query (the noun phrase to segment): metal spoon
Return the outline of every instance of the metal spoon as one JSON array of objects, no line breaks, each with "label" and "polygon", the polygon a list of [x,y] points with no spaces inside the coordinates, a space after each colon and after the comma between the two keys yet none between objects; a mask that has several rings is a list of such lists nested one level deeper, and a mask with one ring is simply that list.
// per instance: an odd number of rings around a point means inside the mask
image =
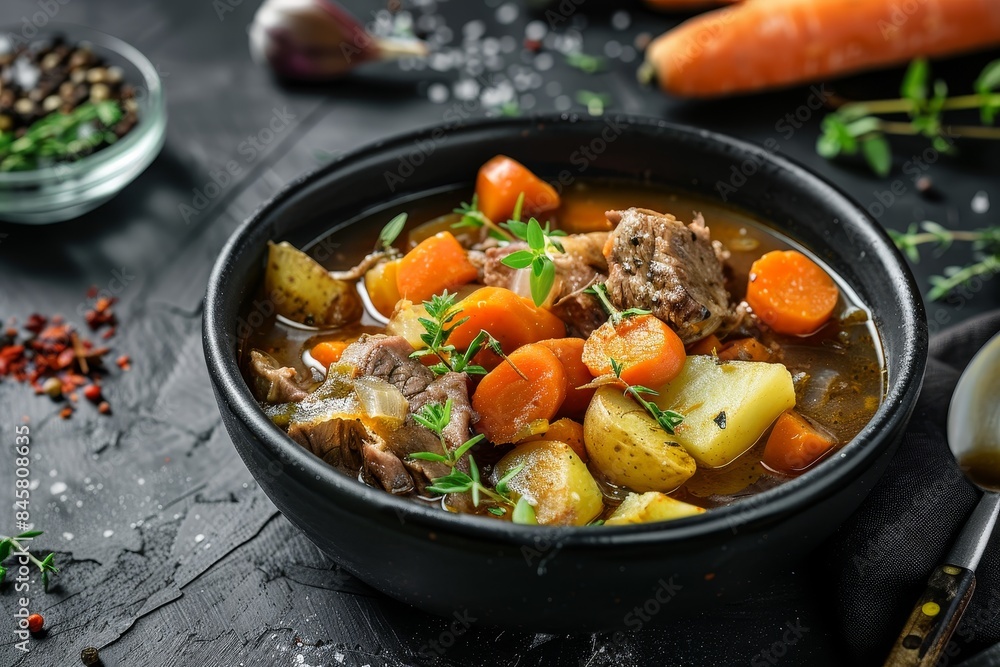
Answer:
[{"label": "metal spoon", "polygon": [[943,564],[932,573],[925,591],[919,599],[885,663],[886,667],[907,666],[931,667],[936,664],[963,614],[975,588],[975,571],[990,538],[1000,510],[1000,334],[997,334],[978,352],[960,378],[950,404],[947,429],[950,448],[967,479],[985,492]]}]

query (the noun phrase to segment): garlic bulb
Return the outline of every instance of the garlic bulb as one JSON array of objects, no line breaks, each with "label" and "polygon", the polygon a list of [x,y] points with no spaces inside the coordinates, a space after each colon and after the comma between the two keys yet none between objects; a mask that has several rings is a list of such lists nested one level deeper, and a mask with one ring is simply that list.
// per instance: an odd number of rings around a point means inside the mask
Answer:
[{"label": "garlic bulb", "polygon": [[427,46],[423,41],[384,38],[370,35],[356,18],[338,4],[329,0],[265,0],[256,13],[249,31],[250,52],[256,62],[269,65],[279,76],[301,80],[321,80],[339,77],[351,71],[355,66],[364,62],[410,56],[423,57],[427,55]]}]

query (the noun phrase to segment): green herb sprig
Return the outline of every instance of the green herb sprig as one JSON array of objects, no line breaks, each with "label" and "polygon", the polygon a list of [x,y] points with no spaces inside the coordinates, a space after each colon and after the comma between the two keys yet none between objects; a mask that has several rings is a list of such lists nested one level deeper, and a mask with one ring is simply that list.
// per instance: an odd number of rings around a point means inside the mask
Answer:
[{"label": "green herb sprig", "polygon": [[503,229],[495,223],[478,208],[478,197],[474,194],[470,202],[462,202],[458,208],[453,209],[453,212],[461,215],[460,220],[452,225],[453,229],[468,228],[479,229],[486,226],[489,236],[501,241],[509,242],[514,240],[510,233]]},{"label": "green herb sprig", "polygon": [[977,277],[987,277],[1000,273],[1000,225],[971,231],[950,230],[933,221],[924,221],[919,225],[911,224],[906,232],[888,231],[897,246],[913,263],[920,262],[920,245],[934,244],[939,251],[946,251],[955,241],[972,242],[976,260],[972,263],[965,266],[954,266],[946,268],[943,275],[931,276],[931,289],[928,296],[931,300],[939,300],[958,288],[969,283]]},{"label": "green herb sprig", "polygon": [[397,215],[390,220],[381,231],[379,235],[376,247],[376,251],[382,251],[388,253],[393,253],[397,252],[393,245],[403,230],[405,226],[408,216],[406,211]]},{"label": "green herb sprig", "polygon": [[26,554],[30,562],[39,569],[44,588],[47,592],[49,583],[49,575],[59,573],[54,563],[54,553],[50,553],[44,558],[40,560],[28,551],[21,542],[25,540],[30,540],[43,534],[43,531],[29,530],[12,537],[0,536],[0,584],[4,581],[8,570],[1,564],[13,554],[15,555]]},{"label": "green herb sprig", "polygon": [[625,392],[633,397],[657,422],[665,432],[671,435],[675,435],[675,428],[683,422],[684,416],[677,412],[670,410],[663,410],[654,403],[646,400],[643,395],[657,396],[659,392],[641,385],[632,385],[620,377],[625,365],[611,357],[610,362],[614,375],[625,386]]},{"label": "green herb sprig", "polygon": [[603,307],[609,315],[609,320],[613,326],[617,326],[626,318],[644,315],[650,315],[653,311],[635,307],[624,310],[618,310],[610,300],[605,283],[597,283],[585,289],[584,293],[597,296]]},{"label": "green herb sprig", "polygon": [[[104,143],[113,144],[118,138],[111,129],[124,116],[118,101],[106,100],[98,103],[84,103],[67,113],[52,113],[34,122],[21,137],[16,137],[12,131],[0,133],[0,172],[32,170],[38,168],[40,160],[66,161],[75,159]],[[88,135],[83,132],[83,127],[90,127],[92,131]]]},{"label": "green herb sprig", "polygon": [[[508,510],[513,509],[512,519],[517,523],[527,523],[528,514],[534,519],[533,508],[522,497],[516,501],[511,497],[509,482],[524,468],[524,464],[514,467],[503,476],[492,489],[483,484],[479,468],[469,450],[485,437],[480,434],[468,440],[453,451],[449,451],[443,433],[450,420],[453,403],[451,398],[443,404],[429,404],[413,417],[416,421],[439,437],[443,453],[421,452],[411,454],[409,458],[446,464],[451,469],[447,475],[433,479],[427,490],[437,494],[470,493],[474,506],[478,507],[484,496],[495,504],[486,511],[497,516],[505,516]],[[469,470],[468,474],[457,467],[462,457],[468,455]],[[527,505],[529,509],[525,509],[522,505]]]},{"label": "green herb sprig", "polygon": [[[900,99],[845,102],[822,121],[822,134],[817,141],[816,150],[819,155],[831,159],[841,154],[854,155],[860,152],[871,169],[880,176],[888,175],[892,165],[892,151],[886,135],[924,136],[929,139],[934,149],[944,153],[954,152],[954,138],[1000,139],[1000,128],[991,127],[1000,110],[1000,60],[993,61],[982,70],[974,85],[975,93],[949,97],[947,84],[941,80],[932,81],[927,59],[916,59],[909,65],[900,88]],[[983,126],[946,125],[944,121],[945,111],[979,109]],[[909,121],[889,121],[883,115],[909,115]]]},{"label": "green herb sprig", "polygon": [[474,357],[484,349],[489,349],[511,365],[524,380],[528,379],[509,359],[502,349],[501,343],[485,330],[481,330],[473,339],[465,351],[460,351],[448,341],[454,330],[469,320],[469,316],[457,319],[462,311],[455,303],[456,295],[445,291],[440,295],[435,295],[428,301],[422,302],[429,317],[417,319],[426,331],[419,337],[428,348],[414,351],[409,357],[418,358],[430,355],[436,356],[439,361],[429,368],[438,375],[451,371],[456,372],[465,372],[471,375],[484,375],[488,372],[483,366],[473,363]]},{"label": "green herb sprig", "polygon": [[516,219],[519,215],[503,224],[516,238],[526,242],[529,249],[515,251],[502,259],[501,263],[513,269],[531,268],[529,283],[532,299],[536,306],[541,306],[547,298],[555,282],[556,268],[552,258],[552,252],[564,253],[565,249],[556,237],[566,236],[566,232],[551,229],[548,221],[543,228],[534,216],[526,223]]},{"label": "green herb sprig", "polygon": [[581,89],[577,91],[575,97],[577,102],[587,108],[589,114],[593,116],[601,116],[605,111],[613,102],[612,97],[608,94]]},{"label": "green herb sprig", "polygon": [[566,62],[569,66],[589,74],[599,73],[606,69],[606,60],[600,56],[595,56],[579,52],[566,54],[565,58]]}]

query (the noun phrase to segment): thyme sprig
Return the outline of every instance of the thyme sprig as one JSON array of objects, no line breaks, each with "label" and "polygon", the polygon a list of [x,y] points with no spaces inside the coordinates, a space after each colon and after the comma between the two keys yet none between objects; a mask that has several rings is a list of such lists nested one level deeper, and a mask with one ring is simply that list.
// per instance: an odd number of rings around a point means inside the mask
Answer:
[{"label": "thyme sprig", "polygon": [[973,231],[950,230],[933,221],[924,221],[918,225],[915,223],[910,225],[906,232],[888,231],[897,247],[914,263],[920,261],[920,245],[934,244],[940,252],[945,252],[955,241],[972,242],[976,260],[965,266],[953,266],[946,268],[943,274],[930,277],[931,289],[927,296],[932,300],[939,300],[958,288],[969,283],[977,277],[990,276],[1000,273],[1000,226],[989,227]]},{"label": "thyme sprig", "polygon": [[606,311],[609,315],[609,320],[613,326],[617,326],[625,319],[632,317],[643,315],[649,315],[653,311],[635,307],[624,310],[618,310],[610,300],[605,283],[597,283],[585,289],[584,293],[596,296]]},{"label": "thyme sprig", "polygon": [[[941,80],[932,81],[928,60],[920,58],[911,62],[903,78],[898,99],[845,102],[822,121],[822,133],[815,148],[821,156],[831,159],[841,154],[854,155],[860,152],[874,173],[884,177],[891,170],[892,160],[891,147],[885,135],[923,136],[930,139],[932,147],[942,153],[954,152],[953,142],[955,138],[1000,139],[1000,128],[991,127],[1000,110],[1000,59],[989,63],[981,72],[974,85],[975,93],[949,97],[947,84]],[[947,125],[944,120],[945,111],[979,109],[982,126]],[[909,115],[909,121],[886,120],[882,115]]]},{"label": "thyme sprig", "polygon": [[[525,510],[520,507],[523,499],[513,500],[508,483],[524,468],[524,464],[514,467],[498,480],[493,489],[483,484],[479,468],[469,450],[485,438],[481,434],[469,439],[453,451],[448,449],[443,433],[450,420],[453,403],[451,398],[443,404],[429,404],[424,406],[420,412],[414,415],[415,421],[436,434],[439,438],[443,453],[421,452],[411,454],[409,458],[446,464],[450,469],[449,474],[433,479],[427,490],[442,495],[457,493],[470,493],[474,506],[478,508],[484,496],[495,504],[486,511],[497,516],[505,516],[508,510],[513,510],[512,518],[517,522],[524,522]],[[468,454],[469,474],[458,468],[459,461]]]},{"label": "thyme sprig", "polygon": [[30,530],[21,533],[16,536],[0,536],[0,584],[4,581],[8,570],[1,564],[11,555],[26,555],[29,561],[39,569],[44,588],[47,592],[49,583],[49,575],[59,573],[54,563],[54,553],[50,553],[41,560],[36,557],[21,543],[26,540],[30,540],[43,534],[43,531],[35,530]]},{"label": "thyme sprig", "polygon": [[452,225],[453,228],[471,228],[476,229],[487,228],[489,236],[501,241],[509,242],[514,240],[510,233],[503,229],[483,213],[478,207],[478,197],[474,194],[470,202],[462,202],[458,208],[453,209],[453,212],[461,215],[460,220]]},{"label": "thyme sprig", "polygon": [[483,366],[473,363],[474,357],[484,349],[488,349],[499,356],[515,370],[522,379],[528,379],[509,359],[503,350],[500,342],[487,331],[481,330],[472,340],[465,351],[460,351],[448,341],[455,329],[468,321],[469,317],[458,318],[463,311],[455,304],[456,295],[445,290],[441,295],[433,295],[429,301],[422,302],[429,317],[417,319],[426,331],[419,338],[428,348],[414,351],[409,357],[418,358],[430,355],[436,356],[440,360],[429,368],[438,375],[451,371],[456,372],[465,372],[471,375],[484,375],[488,372]]},{"label": "thyme sprig", "polygon": [[683,422],[684,416],[677,412],[670,410],[663,410],[654,403],[645,399],[643,395],[657,396],[659,392],[641,385],[632,385],[620,377],[625,365],[611,357],[610,362],[614,376],[625,386],[625,392],[633,397],[657,422],[665,432],[671,435],[675,435],[675,428]]},{"label": "thyme sprig", "polygon": [[580,52],[574,52],[565,55],[566,62],[569,66],[589,74],[599,73],[606,69],[606,60],[600,56],[596,56]]}]

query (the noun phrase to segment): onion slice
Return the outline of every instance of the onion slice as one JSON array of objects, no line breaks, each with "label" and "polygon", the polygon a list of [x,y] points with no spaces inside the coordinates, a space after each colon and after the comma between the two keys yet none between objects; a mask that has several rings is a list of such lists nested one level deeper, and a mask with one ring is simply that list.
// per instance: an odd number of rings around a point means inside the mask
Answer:
[{"label": "onion slice", "polygon": [[383,420],[394,428],[400,426],[407,416],[408,410],[408,402],[399,389],[388,382],[379,378],[367,376],[362,376],[354,380],[354,389],[363,410],[368,418]]}]

